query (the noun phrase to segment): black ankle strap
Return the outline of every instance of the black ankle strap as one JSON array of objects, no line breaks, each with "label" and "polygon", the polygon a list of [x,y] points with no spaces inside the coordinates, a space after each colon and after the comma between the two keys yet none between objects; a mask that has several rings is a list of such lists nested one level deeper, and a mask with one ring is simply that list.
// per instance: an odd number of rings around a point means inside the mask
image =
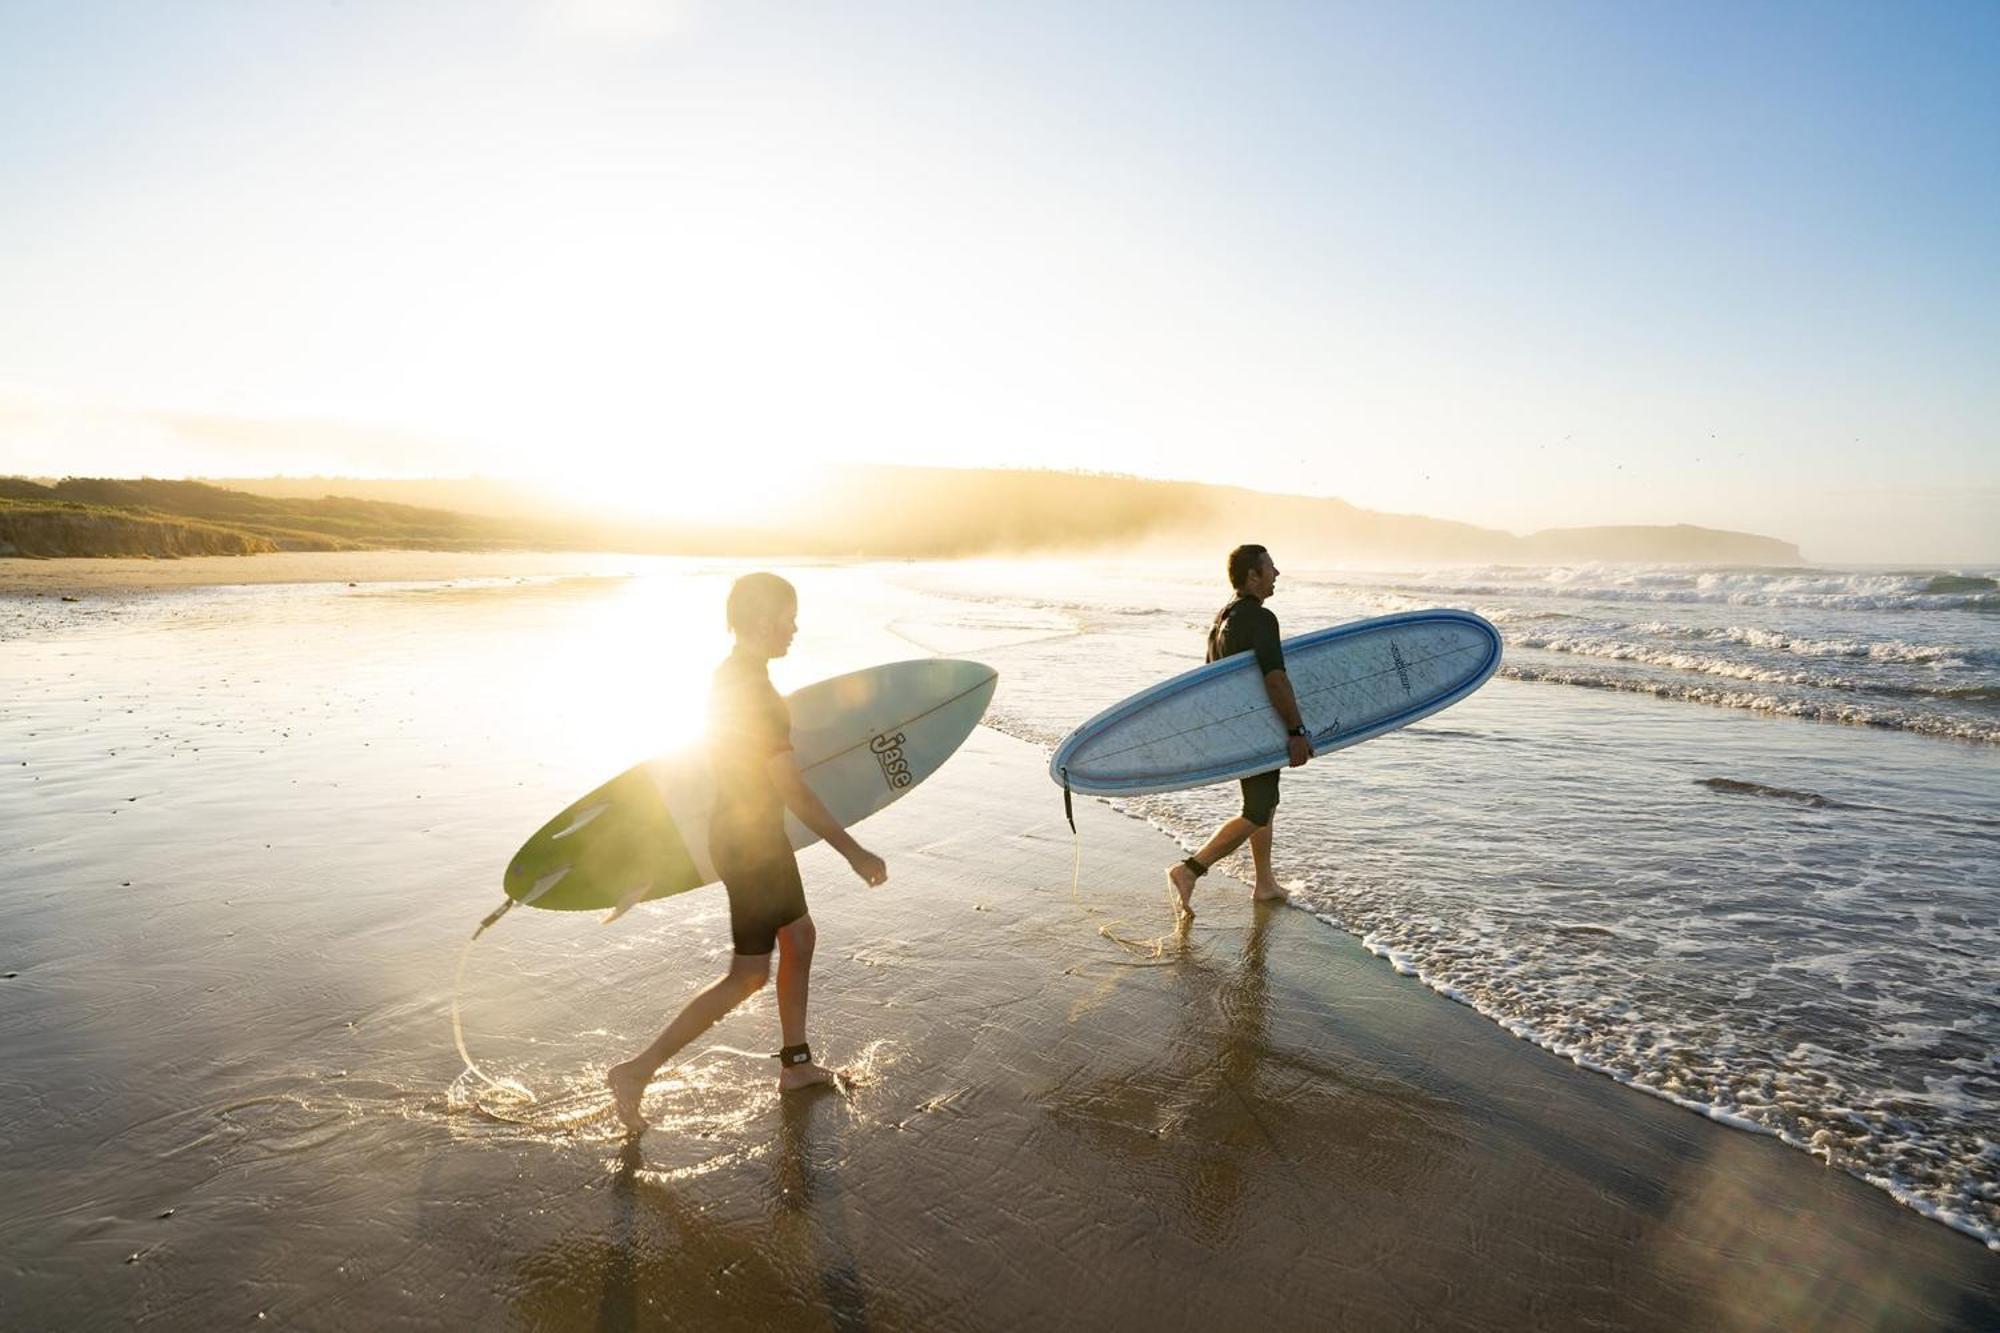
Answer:
[{"label": "black ankle strap", "polygon": [[1190,854],[1182,863],[1183,867],[1187,869],[1194,878],[1198,879],[1206,874],[1210,868],[1203,864],[1194,856]]},{"label": "black ankle strap", "polygon": [[786,1045],[772,1057],[777,1059],[786,1067],[810,1063],[812,1062],[812,1054],[808,1044]]}]

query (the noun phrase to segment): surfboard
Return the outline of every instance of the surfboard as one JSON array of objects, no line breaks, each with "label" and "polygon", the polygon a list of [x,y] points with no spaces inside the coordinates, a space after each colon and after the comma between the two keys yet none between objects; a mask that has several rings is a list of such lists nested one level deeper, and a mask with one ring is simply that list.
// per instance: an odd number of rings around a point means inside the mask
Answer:
[{"label": "surfboard", "polygon": [[[1049,766],[1052,779],[1074,791],[1094,795],[1135,795],[1186,789],[1283,768],[1288,760],[1286,731],[1271,705],[1253,655],[1246,652],[1174,676],[1115,704],[1071,732],[1058,746]],[[1395,614],[1322,629],[1282,641],[1286,670],[1318,755],[1384,735],[1463,699],[1491,677],[1501,662],[1501,637],[1493,625],[1474,613],[1446,608]]]},{"label": "surfboard", "polygon": [[[681,751],[641,763],[578,799],[538,830],[513,857],[503,878],[510,900],[550,910],[624,910],[638,903],[688,891],[717,880],[706,837],[715,795],[706,744],[699,742]],[[943,765],[975,728],[994,694],[998,673],[980,662],[933,658],[889,663],[818,682],[788,696],[794,749],[807,783],[841,825],[849,827],[904,796]],[[808,847],[819,838],[788,813],[785,830],[794,849]]]}]

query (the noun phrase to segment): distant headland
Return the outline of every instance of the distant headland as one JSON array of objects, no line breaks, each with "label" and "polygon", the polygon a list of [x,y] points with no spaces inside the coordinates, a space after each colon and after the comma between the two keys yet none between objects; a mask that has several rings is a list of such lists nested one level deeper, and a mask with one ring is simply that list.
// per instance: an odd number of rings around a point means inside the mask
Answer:
[{"label": "distant headland", "polygon": [[0,478],[0,556],[183,556],[370,549],[612,551],[661,554],[908,558],[1212,548],[1254,538],[1302,560],[1395,560],[1537,564],[1590,561],[1795,565],[1804,562],[1795,544],[1759,535],[1682,525],[1561,528],[1520,535],[1458,522],[1361,509],[1338,499],[1272,494],[1227,486],[1051,471],[830,465],[809,497],[741,524],[699,523],[604,515],[520,483],[484,479],[240,478],[211,480]]}]

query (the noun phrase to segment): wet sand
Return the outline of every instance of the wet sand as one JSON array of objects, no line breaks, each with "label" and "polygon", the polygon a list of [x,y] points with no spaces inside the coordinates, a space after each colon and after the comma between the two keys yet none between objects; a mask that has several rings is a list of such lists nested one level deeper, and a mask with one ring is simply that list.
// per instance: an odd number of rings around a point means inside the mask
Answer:
[{"label": "wet sand", "polygon": [[[497,869],[525,831],[608,764],[600,753],[536,769],[551,737],[489,736],[451,654],[504,669],[479,633],[557,613],[542,600],[514,598],[498,620],[480,600],[402,596],[304,607],[269,649],[338,642],[360,667],[262,682],[265,648],[217,662],[220,631],[199,622],[144,638],[152,658],[98,655],[92,683],[64,684],[77,649],[15,649],[51,683],[8,739],[30,763],[0,768],[0,851],[26,871],[0,888],[15,927],[0,987],[0,1326],[265,1326],[609,1328],[1989,1328],[2000,1322],[2000,1256],[1777,1142],[1721,1126],[1561,1061],[1427,990],[1300,910],[1258,907],[1220,871],[1204,882],[1192,931],[1173,933],[1161,872],[1178,853],[1164,835],[1097,802],[1080,802],[1082,874],[1039,750],[983,729],[944,772],[862,829],[893,871],[885,889],[863,890],[823,848],[803,858],[821,939],[813,987],[815,1050],[857,1076],[851,1091],[779,1099],[764,1052],[777,1044],[769,993],[718,1026],[647,1099],[659,1126],[633,1144],[616,1132],[593,1080],[722,967],[728,923],[713,889],[642,907],[620,922],[517,910],[473,948],[464,995],[469,1041],[481,1063],[538,1091],[528,1107],[459,1084],[447,1017],[451,963],[474,922],[498,900]],[[427,677],[394,656],[419,625]]]},{"label": "wet sand", "polygon": [[[815,1042],[827,1059],[857,1064],[863,1082],[849,1093],[775,1097],[766,1067],[710,1054],[720,1078],[656,1083],[647,1108],[664,1123],[635,1143],[620,1142],[585,1083],[551,1104],[435,1114],[435,1099],[361,1089],[344,1108],[244,1099],[203,1136],[246,1139],[211,1170],[96,1218],[62,1220],[77,1243],[13,1269],[0,1311],[14,1327],[269,1316],[302,1327],[775,1328],[1252,1327],[1981,1328],[2000,1318],[2000,1258],[1771,1140],[1726,1129],[1561,1062],[1418,986],[1296,909],[1258,908],[1220,872],[1204,882],[1192,931],[1172,933],[1158,875],[1174,848],[1153,829],[1087,801],[1079,893],[1070,894],[1071,843],[1033,748],[983,731],[945,774],[868,830],[894,871],[885,890],[851,888],[822,851],[807,861],[823,941],[815,978]],[[633,1036],[714,965],[714,912],[693,897],[676,906],[708,920],[593,1001]],[[358,1160],[342,1132],[351,1118],[391,1116],[400,1098],[405,1120]],[[753,1044],[773,1020],[767,1007],[731,1020],[711,1040]],[[260,1204],[256,1232],[203,1197],[220,1185]],[[403,1178],[386,1196],[342,1175],[393,1165]],[[178,1199],[180,1218],[140,1220],[163,1199]],[[496,1037],[475,1030],[475,1053],[494,1054]]]},{"label": "wet sand", "polygon": [[575,1198],[561,1260],[529,1267],[522,1297],[536,1322],[652,1312],[702,1325],[868,1323],[886,1327],[1561,1327],[1682,1328],[1979,1327],[2000,1314],[2000,1260],[1771,1140],[1728,1130],[1558,1061],[1418,986],[1295,909],[1253,907],[1240,883],[1205,880],[1193,931],[1173,934],[1157,882],[1173,848],[1155,831],[1091,802],[1081,815],[1086,857],[1078,898],[1069,896],[1070,842],[1033,751],[984,735],[882,844],[897,882],[881,895],[827,894],[823,931],[843,954],[816,989],[831,1054],[879,1040],[906,1052],[878,1088],[772,1106],[758,1129],[776,1141],[769,1155],[690,1185],[672,1179],[701,1149],[656,1130],[617,1161],[605,1197]]}]

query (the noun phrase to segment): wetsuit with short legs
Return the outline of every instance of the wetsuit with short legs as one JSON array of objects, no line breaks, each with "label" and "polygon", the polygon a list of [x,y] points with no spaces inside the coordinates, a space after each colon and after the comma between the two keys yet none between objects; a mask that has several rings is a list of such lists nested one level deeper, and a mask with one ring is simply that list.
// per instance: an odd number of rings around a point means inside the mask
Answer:
[{"label": "wetsuit with short legs", "polygon": [[[1240,594],[1216,615],[1209,633],[1206,660],[1212,662],[1244,652],[1255,653],[1260,679],[1271,671],[1285,669],[1278,619],[1256,597]],[[1242,779],[1242,817],[1261,828],[1270,825],[1279,802],[1280,769]]]},{"label": "wetsuit with short legs", "polygon": [[709,743],[717,796],[708,829],[710,854],[727,892],[735,954],[747,956],[769,955],[774,949],[778,930],[807,915],[807,906],[795,856],[785,833],[783,800],[769,776],[767,762],[774,756],[792,749],[788,708],[771,683],[764,662],[734,653],[716,670],[711,697]]}]

